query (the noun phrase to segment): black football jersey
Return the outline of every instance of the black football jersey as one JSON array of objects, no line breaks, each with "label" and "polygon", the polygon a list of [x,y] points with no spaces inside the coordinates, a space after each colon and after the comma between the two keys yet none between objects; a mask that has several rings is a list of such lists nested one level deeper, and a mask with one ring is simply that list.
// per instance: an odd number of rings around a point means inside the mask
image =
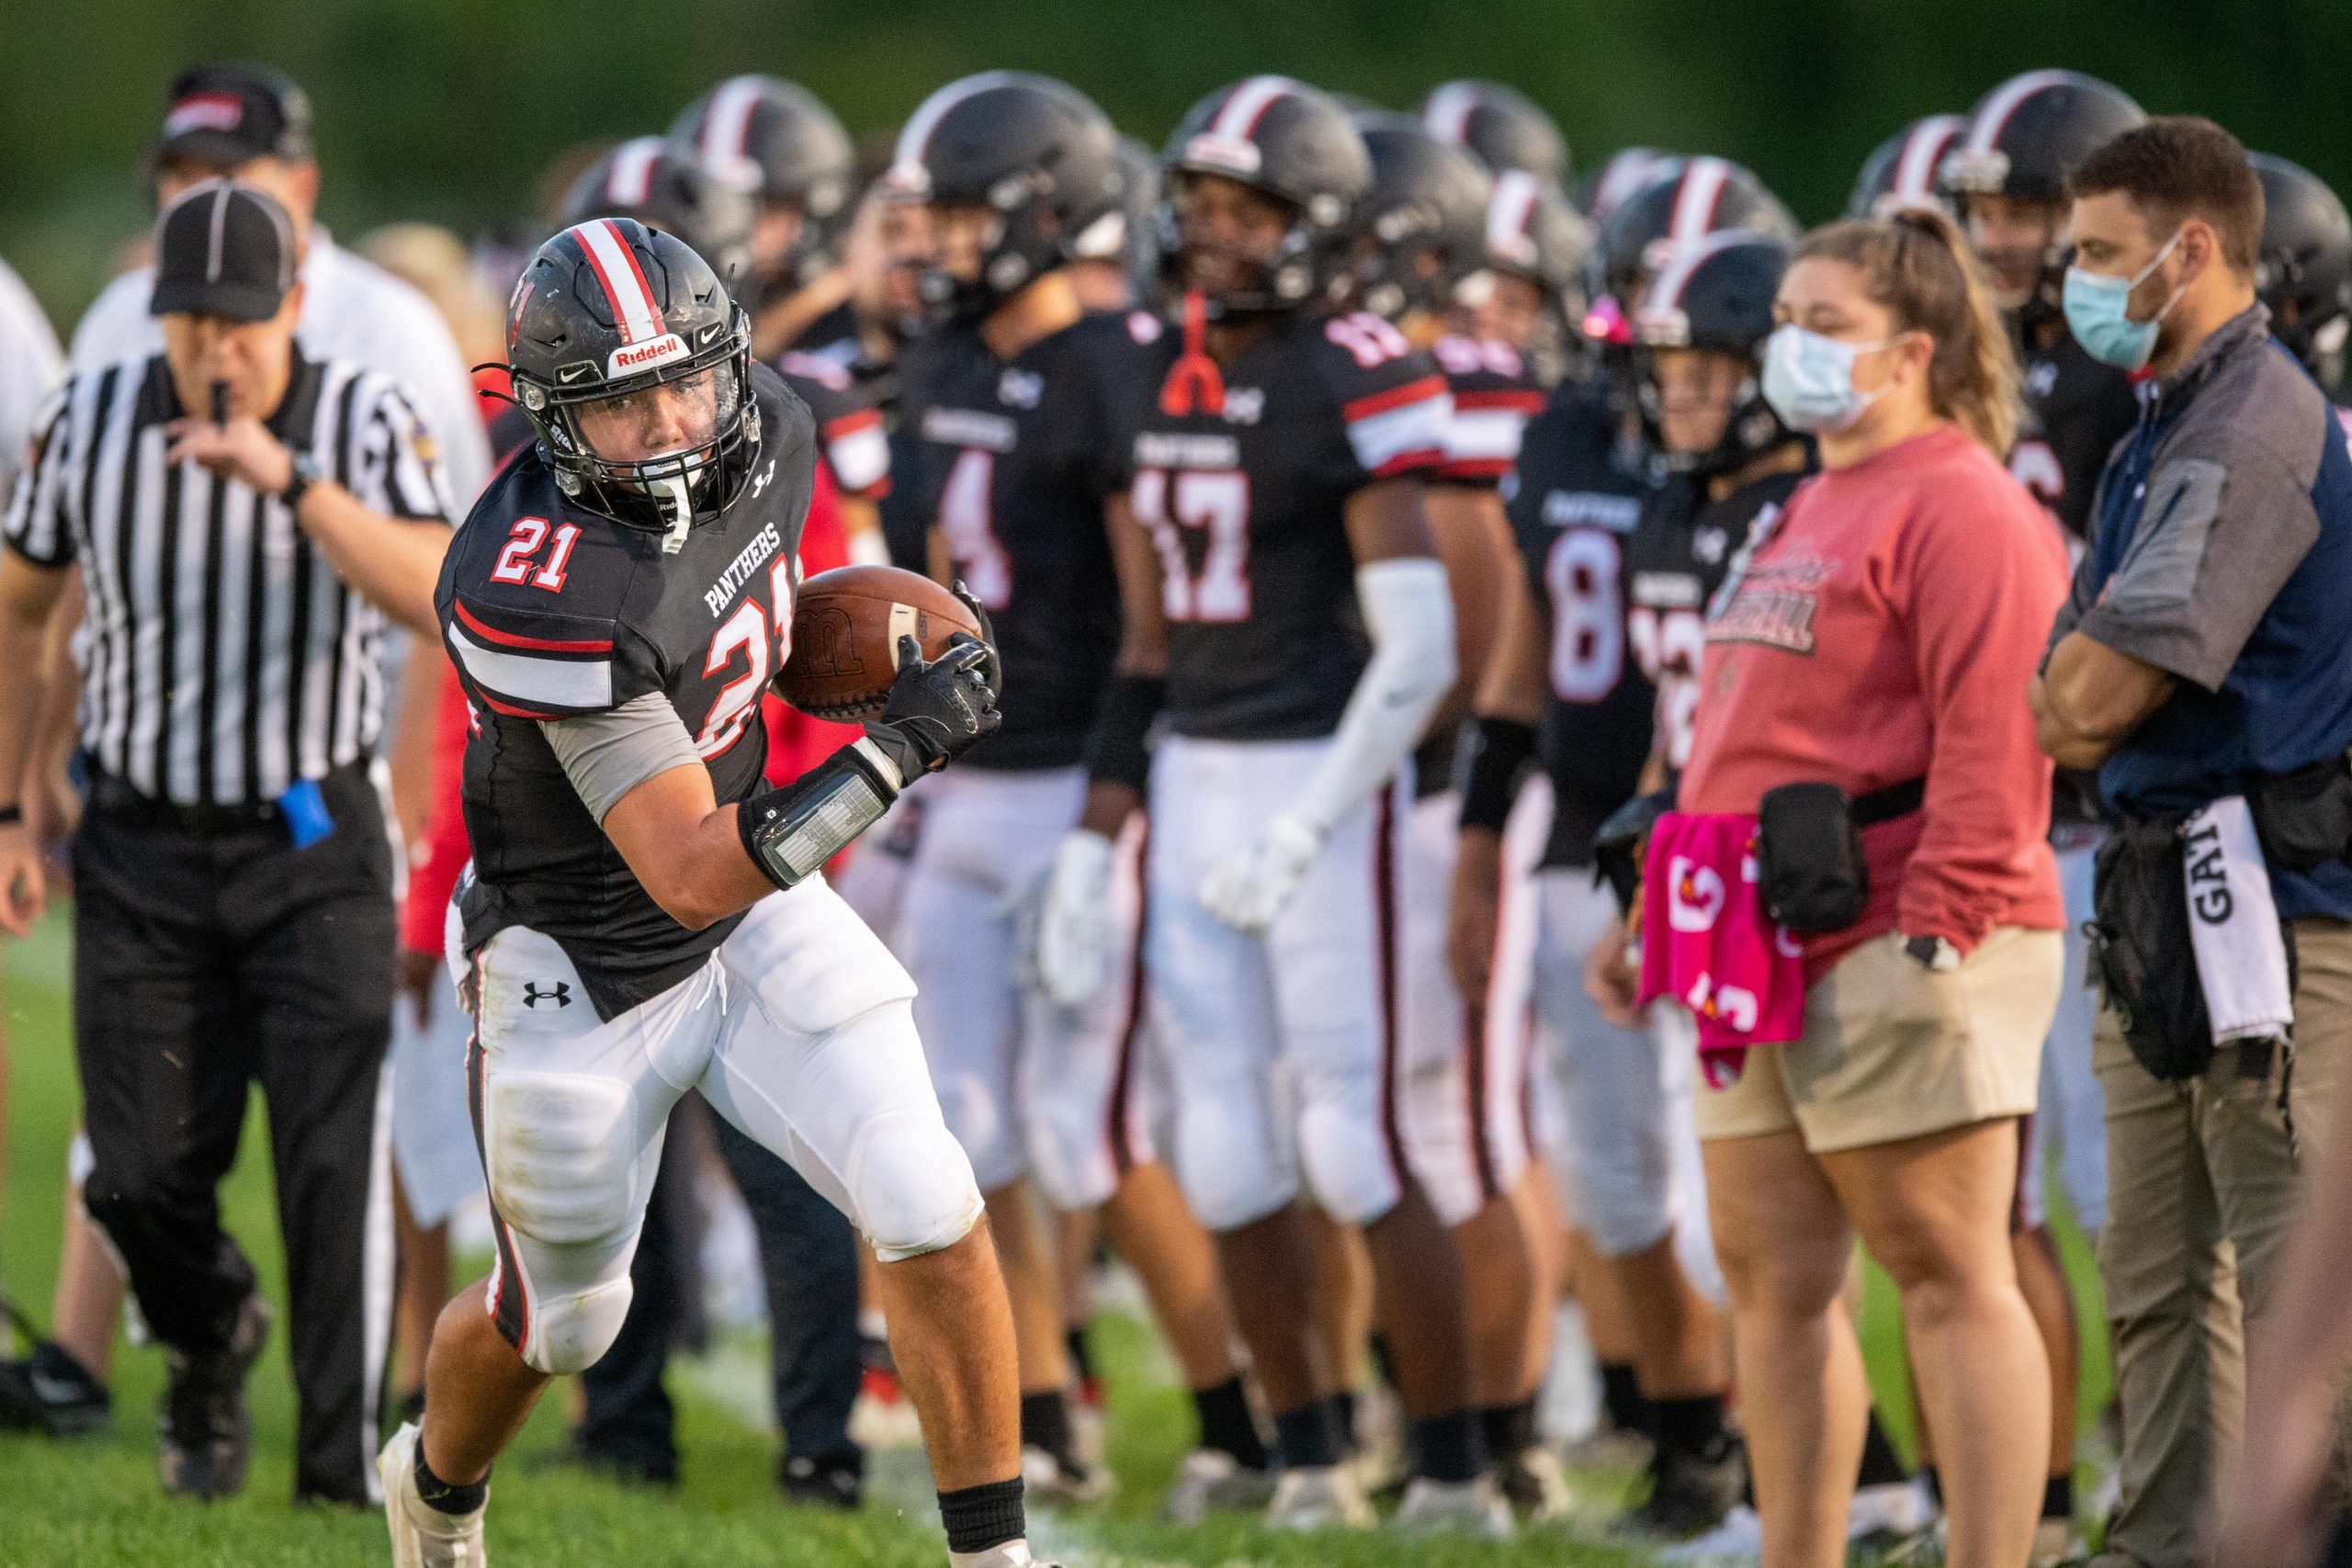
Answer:
[{"label": "black football jersey", "polygon": [[1447,380],[1452,404],[1443,459],[1427,476],[1432,483],[1494,488],[1516,462],[1528,422],[1544,409],[1547,395],[1521,355],[1505,344],[1462,335],[1442,337],[1430,351]]},{"label": "black football jersey", "polygon": [[1388,322],[1366,313],[1325,316],[1303,312],[1288,316],[1222,369],[1222,409],[1173,415],[1161,409],[1161,387],[1181,352],[1181,333],[1141,312],[1126,319],[1141,352],[1130,396],[1133,513],[1159,547],[1168,631],[1168,712],[1175,731],[1191,737],[1238,739],[1308,739],[1332,732],[1369,657],[1343,513],[1351,496],[1383,478],[1424,474],[1442,460],[1451,405],[1442,374]]},{"label": "black football jersey", "polygon": [[891,478],[890,455],[882,413],[851,371],[829,357],[788,350],[777,358],[775,367],[786,385],[809,407],[816,426],[820,450],[842,494],[876,502],[888,491]]},{"label": "black football jersey", "polygon": [[1623,549],[1639,519],[1647,458],[1598,387],[1568,381],[1525,428],[1516,468],[1501,480],[1501,496],[1535,599],[1548,613],[1552,634],[1539,753],[1555,790],[1555,811],[1544,865],[1589,865],[1599,825],[1634,793],[1651,747],[1655,690],[1626,648]]},{"label": "black football jersey", "polygon": [[535,446],[508,465],[483,491],[447,550],[435,594],[445,643],[470,707],[462,806],[473,852],[473,874],[458,894],[469,952],[508,925],[526,925],[555,939],[578,968],[601,1017],[612,1018],[691,975],[736,925],[732,919],[695,932],[676,923],[644,890],[575,791],[542,732],[540,721],[606,710],[650,692],[665,694],[694,738],[722,805],[759,791],[767,745],[759,699],[787,654],[799,537],[812,488],[817,443],[811,414],[770,369],[752,369],[761,437],[744,489],[719,517],[692,528],[678,554],[664,554],[660,535],[625,525],[571,502]]},{"label": "black football jersey", "polygon": [[1805,476],[1801,471],[1763,476],[1717,500],[1708,501],[1702,484],[1680,475],[1665,478],[1645,496],[1639,522],[1623,547],[1627,646],[1657,693],[1652,747],[1678,774],[1687,761],[1699,696],[1706,610],[1735,558],[1759,520],[1776,513]]},{"label": "black football jersey", "polygon": [[2090,357],[2067,332],[2061,331],[2051,347],[2026,351],[2022,369],[2022,416],[2008,464],[2011,473],[2059,520],[2076,547],[2087,536],[2097,483],[2112,448],[2137,421],[2138,400],[2128,374]]},{"label": "black football jersey", "polygon": [[988,768],[1059,768],[1078,764],[1116,651],[1120,626],[1117,581],[1104,524],[1104,502],[1128,483],[1122,400],[1133,386],[1136,347],[1123,320],[1099,316],[1081,320],[1001,359],[988,347],[976,322],[944,326],[917,344],[903,367],[900,419],[910,441],[906,479],[916,512],[940,537],[955,571],[989,613],[1002,658],[1001,730],[971,748],[958,765]]}]

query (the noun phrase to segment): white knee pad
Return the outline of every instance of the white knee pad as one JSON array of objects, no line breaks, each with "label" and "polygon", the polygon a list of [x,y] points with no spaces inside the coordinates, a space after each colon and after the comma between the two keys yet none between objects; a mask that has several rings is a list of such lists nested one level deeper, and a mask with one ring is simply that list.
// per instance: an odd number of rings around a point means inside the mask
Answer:
[{"label": "white knee pad", "polygon": [[872,1244],[877,1258],[888,1263],[943,1249],[961,1240],[978,1221],[983,1210],[982,1196],[965,1149],[936,1114],[911,1108],[881,1112],[864,1128],[845,1176],[857,1225]]},{"label": "white knee pad", "polygon": [[521,1354],[526,1364],[546,1374],[560,1376],[581,1372],[598,1361],[620,1334],[633,1298],[633,1285],[625,1266],[617,1277],[584,1290],[537,1298],[531,1302],[532,1315]]},{"label": "white knee pad", "polygon": [[1318,1206],[1333,1218],[1349,1224],[1369,1224],[1386,1213],[1402,1194],[1396,1154],[1389,1141],[1377,1068],[1308,1072],[1301,1076],[1298,1123],[1300,1156],[1307,1185]]}]

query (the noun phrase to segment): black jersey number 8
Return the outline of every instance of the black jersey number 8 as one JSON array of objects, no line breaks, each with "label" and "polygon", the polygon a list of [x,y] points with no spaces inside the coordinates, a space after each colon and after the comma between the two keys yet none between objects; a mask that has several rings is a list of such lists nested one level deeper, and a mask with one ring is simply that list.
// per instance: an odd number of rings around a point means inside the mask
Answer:
[{"label": "black jersey number 8", "polygon": [[[1168,469],[1148,468],[1137,470],[1130,494],[1136,520],[1151,532],[1161,558],[1163,609],[1170,622],[1238,623],[1250,619],[1252,593],[1248,573],[1250,491],[1247,473],[1237,469]],[[1193,571],[1185,536],[1189,530],[1206,536],[1199,570]]]}]

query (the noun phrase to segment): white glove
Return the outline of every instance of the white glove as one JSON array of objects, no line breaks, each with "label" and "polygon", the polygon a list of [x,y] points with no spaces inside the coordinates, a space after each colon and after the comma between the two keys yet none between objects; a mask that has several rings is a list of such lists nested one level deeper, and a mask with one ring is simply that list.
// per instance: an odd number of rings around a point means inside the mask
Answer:
[{"label": "white glove", "polygon": [[1044,888],[1036,928],[1035,967],[1037,978],[1048,997],[1060,1007],[1076,1008],[1091,998],[1105,980],[1114,944],[1109,893],[1114,851],[1111,840],[1100,833],[1080,829],[1067,834],[1058,846]]},{"label": "white glove", "polygon": [[1258,842],[1214,866],[1202,884],[1198,897],[1213,917],[1239,931],[1253,934],[1263,931],[1295,892],[1325,842],[1326,831],[1302,817],[1285,811],[1269,821]]}]

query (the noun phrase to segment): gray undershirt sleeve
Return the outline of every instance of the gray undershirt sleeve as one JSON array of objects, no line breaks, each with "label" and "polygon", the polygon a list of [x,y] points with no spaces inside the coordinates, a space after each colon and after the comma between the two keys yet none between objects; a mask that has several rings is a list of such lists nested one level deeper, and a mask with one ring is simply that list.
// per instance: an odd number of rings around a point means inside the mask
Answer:
[{"label": "gray undershirt sleeve", "polygon": [[540,729],[583,803],[600,824],[614,805],[639,784],[673,768],[701,762],[691,738],[665,694],[654,692],[639,695],[606,711],[540,722]]}]

